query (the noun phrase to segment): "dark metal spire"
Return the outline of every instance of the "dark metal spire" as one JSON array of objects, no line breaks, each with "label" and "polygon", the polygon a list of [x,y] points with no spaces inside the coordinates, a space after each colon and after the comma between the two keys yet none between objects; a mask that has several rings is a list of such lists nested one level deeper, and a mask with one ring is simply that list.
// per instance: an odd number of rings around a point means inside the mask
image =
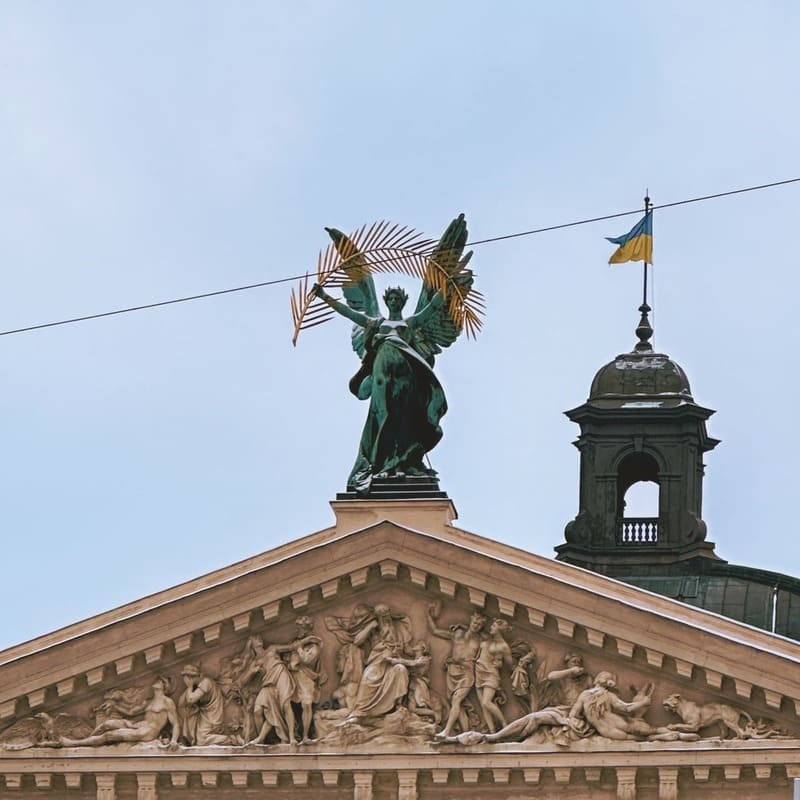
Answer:
[{"label": "dark metal spire", "polygon": [[653,348],[649,340],[653,334],[653,330],[648,317],[648,312],[652,310],[645,301],[639,308],[641,315],[640,320],[635,332],[640,341],[635,344],[635,351],[640,352],[652,352]]}]

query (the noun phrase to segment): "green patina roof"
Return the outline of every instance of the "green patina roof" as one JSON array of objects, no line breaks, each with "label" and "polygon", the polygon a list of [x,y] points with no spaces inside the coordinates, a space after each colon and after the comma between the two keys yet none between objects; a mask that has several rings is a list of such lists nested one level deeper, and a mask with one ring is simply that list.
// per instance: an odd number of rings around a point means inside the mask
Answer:
[{"label": "green patina roof", "polygon": [[649,352],[633,352],[620,355],[599,370],[592,381],[589,397],[589,401],[605,398],[626,398],[643,396],[653,398],[677,397],[686,401],[692,401],[691,389],[685,372],[677,363],[666,355]]},{"label": "green patina roof", "polygon": [[784,575],[742,566],[715,563],[698,570],[687,570],[686,574],[658,574],[659,568],[655,566],[640,571],[650,574],[614,575],[619,579],[636,586],[739,621],[800,641],[800,580]]}]

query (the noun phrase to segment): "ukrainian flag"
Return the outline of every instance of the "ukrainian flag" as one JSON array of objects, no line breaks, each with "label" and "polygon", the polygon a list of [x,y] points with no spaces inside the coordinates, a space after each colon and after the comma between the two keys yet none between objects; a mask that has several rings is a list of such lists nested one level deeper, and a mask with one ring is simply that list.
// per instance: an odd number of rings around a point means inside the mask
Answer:
[{"label": "ukrainian flag", "polygon": [[648,263],[653,263],[652,252],[652,212],[649,211],[627,234],[616,238],[606,237],[609,242],[619,245],[618,249],[610,256],[609,264],[616,264],[631,261],[644,261]]}]

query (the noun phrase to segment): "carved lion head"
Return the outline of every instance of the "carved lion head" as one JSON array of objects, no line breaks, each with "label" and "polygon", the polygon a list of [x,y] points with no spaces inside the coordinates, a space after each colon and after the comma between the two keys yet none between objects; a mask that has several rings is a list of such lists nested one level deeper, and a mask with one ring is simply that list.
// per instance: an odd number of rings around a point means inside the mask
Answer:
[{"label": "carved lion head", "polygon": [[680,705],[682,699],[680,694],[672,694],[663,700],[662,704],[665,709],[669,711],[675,712]]}]

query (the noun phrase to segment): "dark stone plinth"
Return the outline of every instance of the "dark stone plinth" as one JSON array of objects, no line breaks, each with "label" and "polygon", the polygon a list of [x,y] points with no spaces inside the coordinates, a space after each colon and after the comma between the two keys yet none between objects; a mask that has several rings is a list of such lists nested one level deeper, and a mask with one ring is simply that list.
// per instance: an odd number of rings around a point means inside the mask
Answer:
[{"label": "dark stone plinth", "polygon": [[438,480],[429,476],[408,476],[404,478],[393,477],[381,479],[374,478],[369,493],[358,493],[350,487],[344,492],[337,493],[336,500],[390,500],[423,499],[448,499],[447,493],[440,489]]}]

